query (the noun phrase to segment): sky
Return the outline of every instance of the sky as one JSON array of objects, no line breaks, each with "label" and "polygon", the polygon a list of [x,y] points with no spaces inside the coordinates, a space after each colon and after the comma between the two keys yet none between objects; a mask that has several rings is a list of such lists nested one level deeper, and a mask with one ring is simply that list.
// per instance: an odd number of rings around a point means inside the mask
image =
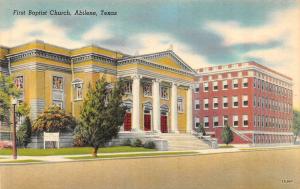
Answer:
[{"label": "sky", "polygon": [[[163,51],[171,48],[187,63],[194,68],[249,61],[255,61],[276,70],[293,78],[294,88],[294,107],[300,110],[300,20],[300,0],[292,0],[197,0],[117,0],[47,0],[29,0],[25,1],[9,0],[0,0],[0,45],[10,47],[38,39],[53,44],[70,48],[76,48],[86,45],[93,44],[132,55]],[[13,15],[14,10],[48,11],[52,10],[63,11],[69,10],[72,15],[77,10],[97,11],[98,16],[53,16]],[[104,16],[100,15],[101,10],[118,13],[114,16]]]}]

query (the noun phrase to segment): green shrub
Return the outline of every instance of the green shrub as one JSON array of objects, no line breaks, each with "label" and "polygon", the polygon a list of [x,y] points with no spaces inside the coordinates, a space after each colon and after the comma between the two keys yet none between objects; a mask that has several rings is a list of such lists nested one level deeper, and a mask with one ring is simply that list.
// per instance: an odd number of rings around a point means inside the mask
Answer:
[{"label": "green shrub", "polygon": [[131,146],[131,140],[130,139],[126,139],[123,143],[123,146]]},{"label": "green shrub", "polygon": [[147,148],[151,149],[155,149],[155,143],[152,141],[147,141],[146,143],[145,141],[144,147]]},{"label": "green shrub", "polygon": [[27,146],[31,141],[32,127],[31,122],[29,117],[26,117],[25,120],[17,132],[17,145],[20,147],[24,147],[26,148]]},{"label": "green shrub", "polygon": [[142,147],[143,145],[141,140],[140,139],[136,139],[133,144],[134,147]]}]

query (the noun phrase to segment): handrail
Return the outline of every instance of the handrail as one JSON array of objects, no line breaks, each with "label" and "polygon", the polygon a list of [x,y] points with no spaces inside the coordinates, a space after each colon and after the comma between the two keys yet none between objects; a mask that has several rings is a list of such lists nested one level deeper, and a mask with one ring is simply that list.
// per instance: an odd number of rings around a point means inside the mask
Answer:
[{"label": "handrail", "polygon": [[232,127],[230,127],[231,130],[243,139],[249,142],[252,142],[252,139],[246,135],[241,133],[241,132]]}]

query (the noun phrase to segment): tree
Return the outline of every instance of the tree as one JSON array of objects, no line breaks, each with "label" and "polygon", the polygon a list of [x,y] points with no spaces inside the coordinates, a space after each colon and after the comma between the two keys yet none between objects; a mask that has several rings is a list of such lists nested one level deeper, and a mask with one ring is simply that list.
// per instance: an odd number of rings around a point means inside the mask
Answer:
[{"label": "tree", "polygon": [[222,141],[227,145],[233,141],[234,140],[234,136],[232,131],[228,125],[225,125],[225,126],[222,131]]},{"label": "tree", "polygon": [[66,114],[64,110],[59,107],[54,105],[55,106],[50,106],[46,111],[37,118],[33,126],[33,132],[37,133],[46,132],[62,132],[73,131],[76,125],[76,121],[74,117],[72,115]]},{"label": "tree", "polygon": [[113,88],[103,77],[97,81],[94,87],[89,86],[89,88],[85,99],[83,105],[81,112],[79,128],[74,129],[78,132],[74,135],[78,137],[83,141],[85,141],[88,145],[93,147],[92,156],[97,157],[98,148],[103,146],[113,138],[117,136],[124,119],[126,108],[123,104],[122,99],[123,94],[124,96],[124,83],[122,80],[116,81]]},{"label": "tree", "polygon": [[0,121],[3,122],[9,123],[9,113],[11,106],[11,100],[14,96],[15,98],[18,97],[20,94],[20,90],[18,90],[14,83],[14,81],[13,77],[9,76],[4,76],[1,72],[0,75]]},{"label": "tree", "polygon": [[300,134],[300,111],[294,110],[293,113],[293,131],[295,138],[294,136],[294,141],[295,143],[297,139],[297,135],[298,137]]},{"label": "tree", "polygon": [[22,125],[21,125],[17,133],[17,140],[18,146],[22,146],[26,148],[29,143],[31,142],[32,126],[30,119],[27,115],[24,122]]},{"label": "tree", "polygon": [[204,137],[206,135],[205,128],[204,130],[203,124],[200,123],[196,131],[199,133],[202,133]]}]

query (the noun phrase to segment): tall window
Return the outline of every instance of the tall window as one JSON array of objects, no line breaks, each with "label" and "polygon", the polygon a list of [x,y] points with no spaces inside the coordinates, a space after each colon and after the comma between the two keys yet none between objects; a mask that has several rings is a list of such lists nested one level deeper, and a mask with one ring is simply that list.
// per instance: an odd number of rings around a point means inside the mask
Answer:
[{"label": "tall window", "polygon": [[213,126],[216,127],[219,125],[219,120],[218,116],[214,116],[213,119]]},{"label": "tall window", "polygon": [[161,87],[160,94],[162,99],[168,100],[169,98],[169,88],[167,87]]},{"label": "tall window", "polygon": [[248,127],[248,115],[243,115],[243,127]]},{"label": "tall window", "polygon": [[148,97],[152,96],[152,84],[150,83],[144,83],[143,86],[144,96],[148,96]]},{"label": "tall window", "polygon": [[197,117],[195,117],[195,128],[199,128],[200,124],[200,119]]},{"label": "tall window", "polygon": [[204,106],[204,110],[208,110],[209,108],[209,99],[204,99],[203,102]]},{"label": "tall window", "polygon": [[242,101],[243,99],[243,107],[248,107],[248,95],[243,95],[242,99],[243,97]]},{"label": "tall window", "polygon": [[238,106],[238,97],[237,96],[233,96],[232,99],[232,106],[233,108],[237,108]]},{"label": "tall window", "polygon": [[243,88],[247,88],[248,86],[248,78],[243,78]]},{"label": "tall window", "polygon": [[124,90],[125,94],[132,94],[132,82],[130,81],[126,81],[124,86]]},{"label": "tall window", "polygon": [[14,81],[16,88],[17,88],[19,89],[21,93],[19,97],[18,98],[18,102],[23,102],[24,98],[24,77],[22,76],[17,76]]},{"label": "tall window", "polygon": [[213,109],[218,109],[218,98],[213,98]]},{"label": "tall window", "polygon": [[234,127],[238,127],[238,123],[239,125],[238,120],[238,115],[233,115],[233,125]]},{"label": "tall window", "polygon": [[223,118],[223,126],[229,125],[228,124],[228,115],[224,115]]},{"label": "tall window", "polygon": [[228,108],[228,98],[227,97],[223,97],[223,108]]},{"label": "tall window", "polygon": [[227,80],[223,80],[225,81],[222,81],[223,86],[223,90],[227,90],[228,88],[228,84]]},{"label": "tall window", "polygon": [[233,89],[237,89],[238,87],[238,79],[233,79],[232,82],[232,87]]},{"label": "tall window", "polygon": [[200,108],[200,104],[199,100],[195,100],[195,110],[199,110]]},{"label": "tall window", "polygon": [[218,89],[218,81],[214,81],[213,84],[213,91],[217,91]]},{"label": "tall window", "polygon": [[74,87],[75,92],[74,99],[77,100],[82,100],[83,98],[83,81],[82,81],[78,79],[76,79],[76,80],[72,82],[72,83]]},{"label": "tall window", "polygon": [[203,83],[203,90],[204,92],[208,92],[209,88],[209,86],[208,82],[204,82],[206,83]]},{"label": "tall window", "polygon": [[208,116],[205,116],[204,119],[204,127],[208,128],[209,126],[209,120]]},{"label": "tall window", "polygon": [[63,108],[64,96],[64,89],[63,84],[64,86],[63,77],[57,76],[53,76],[52,85],[52,100],[53,104],[61,108]]},{"label": "tall window", "polygon": [[199,85],[196,85],[194,89],[195,93],[199,93]]},{"label": "tall window", "polygon": [[182,97],[178,97],[177,102],[177,106],[178,112],[183,112],[184,110],[183,98]]}]

